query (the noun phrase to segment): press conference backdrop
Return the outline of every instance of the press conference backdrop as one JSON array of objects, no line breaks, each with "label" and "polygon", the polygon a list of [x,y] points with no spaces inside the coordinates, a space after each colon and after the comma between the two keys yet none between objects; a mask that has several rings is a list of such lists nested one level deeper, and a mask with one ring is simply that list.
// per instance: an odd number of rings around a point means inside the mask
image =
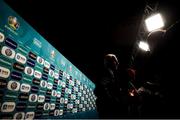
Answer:
[{"label": "press conference backdrop", "polygon": [[37,32],[16,13],[4,2],[0,0],[0,119],[33,119],[35,118],[39,119],[48,118],[52,119],[69,118],[97,118],[96,107],[95,102],[96,98],[93,92],[95,88],[95,84],[93,83],[79,70],[59,52],[49,43]]}]

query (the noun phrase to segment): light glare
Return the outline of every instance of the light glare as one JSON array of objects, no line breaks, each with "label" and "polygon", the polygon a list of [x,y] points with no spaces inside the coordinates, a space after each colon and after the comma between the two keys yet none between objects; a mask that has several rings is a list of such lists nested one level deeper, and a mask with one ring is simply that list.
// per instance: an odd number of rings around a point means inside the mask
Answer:
[{"label": "light glare", "polygon": [[145,22],[146,26],[148,31],[150,32],[157,29],[164,27],[164,23],[162,18],[160,14],[159,13],[157,14],[152,16],[146,19]]},{"label": "light glare", "polygon": [[149,47],[148,43],[141,41],[139,43],[139,48],[145,51],[149,51],[150,50]]}]

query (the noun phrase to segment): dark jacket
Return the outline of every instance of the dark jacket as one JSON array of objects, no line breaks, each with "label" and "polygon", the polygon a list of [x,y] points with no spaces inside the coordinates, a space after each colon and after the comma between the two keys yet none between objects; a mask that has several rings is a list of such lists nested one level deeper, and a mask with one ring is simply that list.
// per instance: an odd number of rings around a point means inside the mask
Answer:
[{"label": "dark jacket", "polygon": [[97,105],[97,109],[99,113],[100,118],[126,118],[127,116],[127,102],[126,98],[127,92],[127,83],[126,85],[124,81],[125,81],[128,79],[124,76],[127,76],[121,71],[117,71],[113,72],[113,71],[109,69],[105,69],[103,73],[102,78],[100,78],[98,83],[96,87],[95,93],[97,97],[96,103]]}]

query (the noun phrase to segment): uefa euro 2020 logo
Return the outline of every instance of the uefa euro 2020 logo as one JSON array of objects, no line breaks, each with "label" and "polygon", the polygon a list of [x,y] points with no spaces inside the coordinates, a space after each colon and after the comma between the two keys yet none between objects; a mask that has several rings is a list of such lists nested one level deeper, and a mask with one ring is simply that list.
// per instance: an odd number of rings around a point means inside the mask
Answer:
[{"label": "uefa euro 2020 logo", "polygon": [[8,19],[8,23],[10,27],[14,30],[17,30],[20,26],[20,25],[16,17],[12,16],[9,16]]},{"label": "uefa euro 2020 logo", "polygon": [[55,56],[55,51],[53,49],[51,52],[51,57],[54,58]]}]

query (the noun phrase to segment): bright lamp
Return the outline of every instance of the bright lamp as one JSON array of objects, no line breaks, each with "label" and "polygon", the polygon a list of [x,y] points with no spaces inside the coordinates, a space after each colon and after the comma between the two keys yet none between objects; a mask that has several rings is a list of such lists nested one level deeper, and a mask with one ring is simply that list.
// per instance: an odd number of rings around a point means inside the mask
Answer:
[{"label": "bright lamp", "polygon": [[143,41],[140,41],[139,44],[139,48],[145,51],[150,51],[148,43]]},{"label": "bright lamp", "polygon": [[146,26],[148,31],[150,32],[157,29],[164,27],[164,23],[161,15],[159,13],[157,14],[156,14],[146,19],[145,22]]}]

